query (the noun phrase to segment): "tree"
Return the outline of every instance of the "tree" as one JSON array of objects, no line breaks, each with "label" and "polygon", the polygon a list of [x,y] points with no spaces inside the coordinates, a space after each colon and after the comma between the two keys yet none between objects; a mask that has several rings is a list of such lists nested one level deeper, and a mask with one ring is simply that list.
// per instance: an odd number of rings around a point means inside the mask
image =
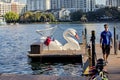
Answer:
[{"label": "tree", "polygon": [[25,22],[29,22],[33,20],[33,12],[27,11],[29,12],[24,13],[23,15],[23,19]]},{"label": "tree", "polygon": [[87,11],[86,16],[89,22],[90,21],[94,21],[98,18],[100,17],[94,12],[88,12]]},{"label": "tree", "polygon": [[82,22],[86,22],[87,20],[85,13],[83,16],[82,14],[81,20]]},{"label": "tree", "polygon": [[42,13],[41,16],[40,21],[43,22],[47,21],[46,15]]},{"label": "tree", "polygon": [[42,14],[41,12],[37,12],[37,14],[36,12],[34,16],[35,20],[35,21],[39,22]]},{"label": "tree", "polygon": [[80,21],[81,16],[82,18],[83,12],[82,10],[79,10],[70,14],[71,16],[71,20],[74,21]]},{"label": "tree", "polygon": [[49,13],[47,13],[46,15],[45,13],[47,20],[47,21],[51,22],[52,20],[52,22],[55,21],[55,16],[53,14]]},{"label": "tree", "polygon": [[12,22],[16,23],[19,19],[19,15],[14,12],[9,12],[5,14],[4,17],[7,23],[11,23]]}]

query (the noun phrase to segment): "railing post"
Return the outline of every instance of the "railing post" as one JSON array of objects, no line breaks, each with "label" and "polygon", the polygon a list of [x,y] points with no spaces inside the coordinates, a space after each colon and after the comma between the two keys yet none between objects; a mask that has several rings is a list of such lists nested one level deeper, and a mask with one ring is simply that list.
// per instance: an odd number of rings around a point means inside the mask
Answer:
[{"label": "railing post", "polygon": [[93,31],[95,30],[91,31],[91,36],[92,48],[92,66],[95,66],[95,31]]},{"label": "railing post", "polygon": [[82,44],[85,45],[85,35],[83,30],[82,33]]},{"label": "railing post", "polygon": [[117,55],[117,46],[116,33],[116,25],[114,28],[114,54]]},{"label": "railing post", "polygon": [[118,43],[119,45],[118,38],[118,33],[116,36],[116,54],[118,54]]},{"label": "railing post", "polygon": [[88,55],[89,67],[92,67],[92,57],[90,44],[88,44]]},{"label": "railing post", "polygon": [[118,48],[120,51],[120,42],[119,40]]},{"label": "railing post", "polygon": [[87,30],[85,26],[85,42],[87,45]]},{"label": "railing post", "polygon": [[87,53],[87,30],[85,26],[85,53]]}]

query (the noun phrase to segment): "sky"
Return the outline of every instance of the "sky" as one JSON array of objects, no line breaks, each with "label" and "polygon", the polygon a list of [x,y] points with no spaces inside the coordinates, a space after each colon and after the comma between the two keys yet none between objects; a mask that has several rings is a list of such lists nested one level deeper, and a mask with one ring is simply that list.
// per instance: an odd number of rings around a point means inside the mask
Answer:
[{"label": "sky", "polygon": [[[106,0],[96,0],[96,3],[99,4],[104,4],[105,5]],[[27,1],[25,0],[19,0],[20,2],[25,3]]]}]

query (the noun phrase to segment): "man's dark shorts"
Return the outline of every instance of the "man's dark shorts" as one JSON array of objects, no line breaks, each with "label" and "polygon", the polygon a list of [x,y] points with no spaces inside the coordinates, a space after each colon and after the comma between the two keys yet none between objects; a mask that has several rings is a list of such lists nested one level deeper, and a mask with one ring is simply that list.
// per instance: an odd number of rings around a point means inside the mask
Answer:
[{"label": "man's dark shorts", "polygon": [[102,48],[103,55],[104,54],[110,54],[110,45],[104,45],[103,43]]}]

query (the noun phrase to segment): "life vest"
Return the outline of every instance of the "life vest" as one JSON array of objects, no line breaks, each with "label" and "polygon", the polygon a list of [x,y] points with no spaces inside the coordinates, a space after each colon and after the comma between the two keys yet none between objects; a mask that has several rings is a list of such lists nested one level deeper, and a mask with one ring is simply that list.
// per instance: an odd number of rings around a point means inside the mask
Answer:
[{"label": "life vest", "polygon": [[49,46],[50,42],[51,42],[51,38],[49,37],[48,36],[44,42],[45,45],[48,46]]}]

